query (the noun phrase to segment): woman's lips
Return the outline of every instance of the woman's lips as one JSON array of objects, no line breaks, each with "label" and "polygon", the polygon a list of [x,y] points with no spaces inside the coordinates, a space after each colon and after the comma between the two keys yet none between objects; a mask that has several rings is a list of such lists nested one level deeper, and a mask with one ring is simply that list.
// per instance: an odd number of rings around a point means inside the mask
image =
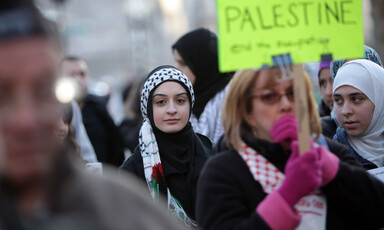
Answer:
[{"label": "woman's lips", "polygon": [[344,125],[346,129],[353,129],[357,127],[358,123],[359,122],[353,121],[347,121],[343,123],[345,124]]},{"label": "woman's lips", "polygon": [[178,119],[168,119],[164,121],[168,124],[174,124],[178,122]]}]

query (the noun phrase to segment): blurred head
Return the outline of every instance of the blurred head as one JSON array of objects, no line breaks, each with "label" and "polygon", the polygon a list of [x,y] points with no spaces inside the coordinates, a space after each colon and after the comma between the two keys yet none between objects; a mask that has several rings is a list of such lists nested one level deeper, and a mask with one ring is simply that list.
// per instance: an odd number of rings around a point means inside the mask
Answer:
[{"label": "blurred head", "polygon": [[58,74],[60,51],[57,38],[49,23],[43,19],[31,1],[13,0],[15,1],[1,1],[0,6],[0,22],[7,23],[8,28],[0,27],[0,134],[3,141],[2,152],[2,169],[3,176],[13,183],[28,183],[33,180],[47,176],[53,161],[57,154],[57,144],[55,132],[60,115],[60,107],[54,93],[54,86]]},{"label": "blurred head", "polygon": [[61,69],[62,67],[62,75],[65,76],[72,77],[78,81],[81,91],[83,95],[86,95],[88,91],[89,73],[88,66],[87,62],[83,59],[78,57],[68,56],[63,59]]},{"label": "blurred head", "polygon": [[[295,107],[293,91],[293,80],[289,80],[280,82],[275,82],[275,75],[281,76],[280,68],[264,68],[259,70],[241,70],[236,73],[231,83],[230,88],[225,101],[222,116],[223,123],[227,144],[231,147],[238,149],[240,145],[242,130],[248,130],[252,132],[255,137],[269,141],[273,141],[270,134],[270,130],[275,121],[282,116],[289,114],[295,115]],[[319,135],[321,130],[318,113],[316,109],[316,103],[313,95],[310,81],[307,74],[305,80],[311,124],[311,129],[312,133]]]},{"label": "blurred head", "polygon": [[190,68],[185,62],[181,55],[180,54],[178,50],[174,49],[173,52],[174,57],[177,65],[175,66],[179,69],[188,77],[192,84],[194,84],[196,80],[196,77]]},{"label": "blurred head", "polygon": [[73,112],[71,103],[66,103],[68,104],[62,104],[62,115],[59,119],[58,124],[56,131],[56,135],[58,139],[59,143],[61,143],[61,145],[68,136],[69,135],[73,135],[74,132],[72,123]]},{"label": "blurred head", "polygon": [[376,132],[380,136],[384,131],[384,122],[383,111],[384,99],[382,93],[384,89],[384,69],[375,63],[367,60],[359,59],[348,62],[339,69],[334,82],[334,91],[333,93],[336,117],[339,123],[345,130],[348,135],[356,137],[366,136]]},{"label": "blurred head", "polygon": [[150,120],[151,125],[156,128],[165,133],[175,133],[183,129],[188,123],[194,101],[194,96],[192,84],[186,76],[179,70],[171,66],[160,66],[152,71],[144,82],[144,84],[141,96],[141,109],[143,117]]},{"label": "blurred head", "polygon": [[127,119],[141,121],[142,117],[141,118],[140,101],[141,97],[140,99],[142,89],[144,82],[144,78],[145,76],[141,77],[139,77],[135,79],[133,83],[131,83],[131,85],[127,87],[123,93],[124,105],[124,109],[125,115]]},{"label": "blurred head", "polygon": [[187,33],[178,39],[172,47],[172,51],[178,67],[189,78],[193,85],[193,87],[196,97],[196,102],[192,112],[198,118],[199,118],[208,102],[219,92],[223,90],[228,84],[233,75],[232,73],[220,73],[218,67],[217,42],[217,35],[205,28],[198,28]]},{"label": "blurred head", "polygon": [[330,69],[330,61],[322,61],[319,66],[318,74],[319,80],[319,84],[322,96],[325,103],[331,110],[333,109],[333,105],[332,88],[332,84],[333,82]]},{"label": "blurred head", "polygon": [[217,36],[207,29],[203,28],[199,28],[191,31],[187,33],[177,40],[175,44],[172,46],[174,57],[177,63],[177,67],[184,73],[185,73],[195,87],[196,84],[199,87],[209,80],[213,79],[218,72],[217,42]]},{"label": "blurred head", "polygon": [[58,122],[56,131],[56,135],[59,143],[62,144],[67,136],[69,131],[69,124],[68,124],[64,122],[62,117],[61,117]]}]

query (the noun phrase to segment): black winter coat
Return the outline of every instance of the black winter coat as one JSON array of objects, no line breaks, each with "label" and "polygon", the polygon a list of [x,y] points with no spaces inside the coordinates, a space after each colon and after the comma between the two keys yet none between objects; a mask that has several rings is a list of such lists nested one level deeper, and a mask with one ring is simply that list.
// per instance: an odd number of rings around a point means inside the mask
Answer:
[{"label": "black winter coat", "polygon": [[[243,159],[235,150],[231,149],[215,155],[209,159],[201,173],[197,194],[196,217],[201,228],[206,230],[247,229],[271,229],[255,211],[259,203],[268,195],[263,192],[261,185],[255,181]],[[353,157],[349,154],[347,149],[342,145],[327,138],[327,142],[331,152],[338,156],[340,160],[339,169],[335,178],[327,185],[321,188],[327,199],[327,214],[326,225],[327,229],[377,229],[384,226],[384,184],[366,172]],[[280,170],[284,173],[284,167],[288,158],[279,145],[256,139],[256,143],[250,144],[254,149],[264,156]]]},{"label": "black winter coat", "polygon": [[337,127],[338,127],[336,123],[331,116],[324,116],[326,117],[321,117],[321,120],[322,134],[327,137],[331,139],[333,138],[333,137],[336,133]]},{"label": "black winter coat", "polygon": [[117,128],[109,114],[106,107],[106,103],[104,98],[92,95],[88,95],[85,100],[82,110],[83,122],[87,132],[88,136],[97,156],[98,161],[110,164],[119,167],[123,163],[124,159],[124,150],[123,141]]},{"label": "black winter coat", "polygon": [[321,99],[320,103],[319,101],[318,109],[320,117],[329,116],[330,116],[331,110],[325,103],[323,99]]},{"label": "black winter coat", "polygon": [[[196,171],[195,175],[192,179],[191,184],[187,183],[186,176],[176,171],[167,171],[167,167],[163,165],[165,162],[161,159],[162,161],[165,179],[167,186],[170,190],[171,194],[175,196],[181,204],[188,215],[190,217],[195,220],[195,210],[196,190],[198,179],[200,175],[200,172],[207,159],[211,155],[206,155],[208,156],[203,156],[198,159],[194,158],[195,162],[193,163],[194,169]],[[134,154],[126,160],[120,168],[120,170],[126,170],[134,174],[140,178],[145,181],[143,162],[139,146],[135,148]],[[205,136],[199,134],[195,134],[198,140],[203,147],[207,149],[206,153],[207,152],[211,153],[212,149],[212,143],[210,139]],[[167,195],[167,189],[160,187],[160,191],[165,198]],[[148,193],[149,196],[149,190]]]}]

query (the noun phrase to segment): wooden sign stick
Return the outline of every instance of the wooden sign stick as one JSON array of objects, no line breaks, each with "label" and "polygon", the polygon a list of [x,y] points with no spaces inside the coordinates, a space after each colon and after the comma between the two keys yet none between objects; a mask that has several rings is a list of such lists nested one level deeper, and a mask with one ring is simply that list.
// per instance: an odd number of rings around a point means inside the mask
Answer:
[{"label": "wooden sign stick", "polygon": [[304,68],[304,64],[296,64],[292,66],[293,70],[294,78],[293,83],[294,81],[294,96],[296,111],[297,125],[298,129],[299,153],[301,155],[305,153],[306,151],[310,150],[310,146],[309,137],[311,137],[309,116],[308,101],[306,93],[306,87],[304,78],[305,78]]}]

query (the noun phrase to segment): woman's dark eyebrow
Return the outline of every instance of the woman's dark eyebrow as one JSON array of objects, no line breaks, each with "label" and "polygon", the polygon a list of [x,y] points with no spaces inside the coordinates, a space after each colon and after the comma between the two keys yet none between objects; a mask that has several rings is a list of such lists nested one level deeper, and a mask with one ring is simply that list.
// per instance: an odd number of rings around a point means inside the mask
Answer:
[{"label": "woman's dark eyebrow", "polygon": [[349,96],[360,96],[361,95],[366,96],[364,93],[356,92],[354,93],[349,94]]},{"label": "woman's dark eyebrow", "polygon": [[[159,93],[154,95],[153,94],[153,98],[157,96],[161,96],[165,97],[169,95]],[[188,94],[186,92],[182,92],[175,95],[176,96],[180,96],[185,94],[186,95]]]},{"label": "woman's dark eyebrow", "polygon": [[[359,95],[367,96],[363,93],[359,92],[355,92],[347,95],[350,96],[361,96]],[[337,96],[335,97],[341,97],[341,95],[339,94],[333,94],[333,97]]]},{"label": "woman's dark eyebrow", "polygon": [[186,92],[182,92],[175,95],[176,96],[187,95],[187,93]]},{"label": "woman's dark eyebrow", "polygon": [[153,95],[153,98],[157,96],[163,96],[164,97],[169,95],[163,94],[159,94],[161,93]]}]

